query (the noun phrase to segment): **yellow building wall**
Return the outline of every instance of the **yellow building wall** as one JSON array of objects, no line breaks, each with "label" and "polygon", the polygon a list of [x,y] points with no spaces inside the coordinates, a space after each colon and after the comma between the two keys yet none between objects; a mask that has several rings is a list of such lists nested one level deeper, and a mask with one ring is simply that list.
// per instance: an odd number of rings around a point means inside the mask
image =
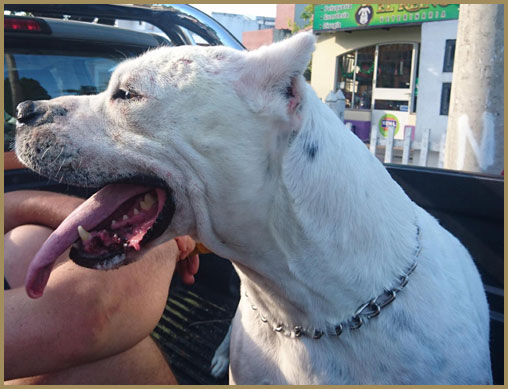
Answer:
[{"label": "yellow building wall", "polygon": [[352,50],[383,43],[396,43],[415,42],[419,43],[421,39],[421,26],[413,27],[402,27],[386,29],[375,29],[347,32],[325,33],[318,35],[316,46],[312,59],[312,65],[311,84],[319,97],[324,101],[329,92],[334,89],[336,78],[336,58],[341,55]]}]

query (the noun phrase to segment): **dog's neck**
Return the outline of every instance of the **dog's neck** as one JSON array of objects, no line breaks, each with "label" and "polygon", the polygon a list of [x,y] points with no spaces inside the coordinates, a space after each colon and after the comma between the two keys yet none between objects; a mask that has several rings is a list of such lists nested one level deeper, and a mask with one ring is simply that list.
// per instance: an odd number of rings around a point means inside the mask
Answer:
[{"label": "dog's neck", "polygon": [[394,285],[398,276],[411,265],[416,244],[415,206],[360,140],[355,137],[313,93],[307,93],[302,113],[302,127],[291,143],[284,157],[282,172],[268,217],[270,221],[263,241],[256,244],[267,249],[257,251],[255,256],[236,264],[244,286],[260,309],[278,316],[282,321],[291,323],[297,320],[304,324],[321,325],[317,321],[344,321],[359,305]]}]

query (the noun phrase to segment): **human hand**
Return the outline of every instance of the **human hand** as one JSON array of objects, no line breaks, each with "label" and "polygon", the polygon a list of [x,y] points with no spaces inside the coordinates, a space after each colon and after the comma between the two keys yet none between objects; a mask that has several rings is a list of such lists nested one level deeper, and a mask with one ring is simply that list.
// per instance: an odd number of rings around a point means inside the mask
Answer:
[{"label": "human hand", "polygon": [[195,251],[196,244],[193,239],[188,236],[175,237],[175,239],[180,253],[176,267],[176,269],[180,276],[182,280],[185,284],[192,285],[195,281],[194,275],[196,274],[199,268],[199,255]]}]

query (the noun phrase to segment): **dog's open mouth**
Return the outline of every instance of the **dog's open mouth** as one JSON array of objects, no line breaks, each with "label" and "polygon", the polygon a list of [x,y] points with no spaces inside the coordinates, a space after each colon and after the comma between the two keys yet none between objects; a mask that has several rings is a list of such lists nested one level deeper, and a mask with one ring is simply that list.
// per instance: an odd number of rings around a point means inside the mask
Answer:
[{"label": "dog's open mouth", "polygon": [[85,267],[103,270],[113,269],[132,262],[136,252],[140,251],[148,243],[162,234],[171,222],[175,208],[171,190],[162,182],[151,180],[149,184],[143,179],[143,185],[132,184],[130,179],[128,183],[118,183],[106,185],[72,212],[49,237],[33,259],[29,267],[25,284],[28,294],[33,297],[41,296],[55,262],[61,254],[71,246],[70,257],[77,264]]},{"label": "dog's open mouth", "polygon": [[174,208],[170,193],[164,189],[146,187],[144,191],[129,198],[118,206],[114,212],[92,229],[88,231],[81,224],[77,229],[79,237],[73,245],[70,252],[70,258],[79,265],[96,269],[112,269],[131,262],[128,253],[134,251],[138,251],[148,242],[161,235],[170,223]]}]

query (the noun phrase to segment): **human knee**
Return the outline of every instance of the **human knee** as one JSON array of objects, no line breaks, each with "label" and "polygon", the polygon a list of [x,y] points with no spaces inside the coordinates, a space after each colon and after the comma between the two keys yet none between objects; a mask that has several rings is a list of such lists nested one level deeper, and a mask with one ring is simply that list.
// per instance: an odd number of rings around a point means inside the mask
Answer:
[{"label": "human knee", "polygon": [[23,225],[14,228],[4,235],[4,274],[9,283],[12,288],[17,287],[22,285],[30,262],[41,246],[53,231],[47,227],[36,225]]},{"label": "human knee", "polygon": [[52,230],[47,227],[38,225],[28,224],[15,227],[4,235],[4,240],[6,244],[5,249],[9,243],[9,247],[18,251],[24,251],[31,250],[36,252],[40,247],[43,242],[47,239],[52,232]]},{"label": "human knee", "polygon": [[110,303],[111,299],[105,293],[104,286],[87,280],[86,284],[91,289],[87,292],[80,286],[75,284],[76,289],[73,289],[71,284],[67,290],[68,296],[64,302],[75,307],[75,315],[69,318],[68,327],[72,332],[72,347],[69,347],[73,354],[68,359],[76,358],[75,363],[88,362],[90,358],[94,359],[109,354],[108,349],[108,344],[109,340],[114,333],[114,323],[113,319],[110,315]]},{"label": "human knee", "polygon": [[159,273],[164,273],[164,269],[157,269],[144,265],[142,261],[111,272],[87,271],[85,276],[80,279],[66,279],[67,288],[74,294],[73,300],[82,312],[83,322],[79,324],[77,330],[82,340],[78,346],[97,350],[108,350],[112,352],[120,352],[134,345],[153,331],[161,317],[165,306],[169,289],[170,277],[164,277]]}]

